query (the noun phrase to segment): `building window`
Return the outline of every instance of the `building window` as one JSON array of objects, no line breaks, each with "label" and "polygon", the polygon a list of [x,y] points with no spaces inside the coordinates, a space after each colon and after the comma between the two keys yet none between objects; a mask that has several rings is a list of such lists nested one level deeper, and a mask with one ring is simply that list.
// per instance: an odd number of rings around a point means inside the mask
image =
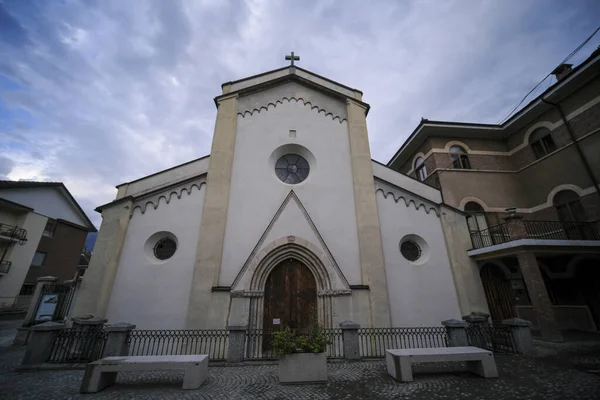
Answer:
[{"label": "building window", "polygon": [[290,184],[297,184],[303,182],[308,176],[310,169],[308,161],[300,155],[294,154],[286,154],[278,159],[275,165],[275,172],[277,176],[282,182]]},{"label": "building window", "polygon": [[554,196],[553,203],[559,215],[559,219],[564,222],[581,222],[586,221],[585,213],[580,201],[579,195],[573,191],[569,190],[564,190],[559,192]]},{"label": "building window", "polygon": [[451,156],[453,168],[458,169],[471,169],[469,159],[466,150],[460,146],[456,145],[452,145],[449,150]]},{"label": "building window", "polygon": [[467,219],[470,232],[480,232],[488,229],[488,225],[486,216],[485,212],[483,208],[480,204],[471,201],[465,204],[464,210],[468,215]]},{"label": "building window", "polygon": [[550,133],[549,129],[545,128],[539,128],[532,133],[530,137],[530,144],[534,152],[537,159],[538,159],[556,150],[557,148]]},{"label": "building window", "polygon": [[418,180],[422,182],[426,179],[427,175],[427,171],[426,167],[424,163],[424,158],[422,157],[418,157],[415,162],[414,169],[415,167],[415,173]]},{"label": "building window", "polygon": [[401,243],[400,248],[401,254],[408,260],[413,262],[419,259],[421,255],[421,249],[419,245],[415,242],[411,240],[408,240]]},{"label": "building window", "polygon": [[155,244],[154,249],[154,256],[160,260],[165,260],[173,256],[177,248],[176,242],[172,238],[167,237],[160,240]]},{"label": "building window", "polygon": [[35,267],[39,267],[43,266],[46,257],[46,253],[44,252],[35,252],[35,254],[31,263],[31,266]]},{"label": "building window", "polygon": [[20,291],[19,295],[22,296],[29,296],[33,295],[35,288],[35,284],[29,283],[24,283]]},{"label": "building window", "polygon": [[56,221],[52,219],[48,219],[47,223],[44,229],[43,235],[49,237],[53,237],[56,229]]}]

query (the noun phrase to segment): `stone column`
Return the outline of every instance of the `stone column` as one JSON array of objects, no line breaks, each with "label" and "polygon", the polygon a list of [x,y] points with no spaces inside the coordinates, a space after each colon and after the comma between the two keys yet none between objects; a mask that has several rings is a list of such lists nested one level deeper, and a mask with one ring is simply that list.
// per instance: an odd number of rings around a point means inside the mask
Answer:
[{"label": "stone column", "polygon": [[125,323],[116,323],[118,324],[107,325],[106,330],[108,334],[102,357],[117,356],[128,356],[129,346],[128,341],[130,332],[135,329],[136,325]]},{"label": "stone column", "polygon": [[362,284],[371,286],[369,294],[370,299],[371,323],[373,327],[390,327],[391,321],[381,233],[374,183],[371,154],[369,145],[366,118],[366,104],[355,100],[348,99],[347,102],[349,142],[350,146],[351,168],[353,180],[355,209],[357,222],[359,254],[360,260]]},{"label": "stone column", "polygon": [[42,292],[43,286],[47,283],[54,283],[58,281],[58,277],[48,276],[38,278],[36,282],[36,286],[24,321],[23,326],[27,326],[33,323],[37,312],[39,303],[42,296]]},{"label": "stone column", "polygon": [[107,321],[107,319],[98,318],[90,315],[85,316],[72,317],[72,324],[73,322],[72,328],[76,330],[87,331],[96,330],[100,330]]},{"label": "stone column", "polygon": [[244,359],[245,344],[247,325],[239,325],[233,326],[233,325],[228,327],[229,333],[228,343],[227,358],[227,362],[231,363],[242,362]]},{"label": "stone column", "polygon": [[564,340],[560,331],[548,293],[536,258],[534,253],[530,252],[516,254],[520,267],[532,304],[533,312],[536,317],[538,326],[541,332],[543,340],[556,342]]},{"label": "stone column", "polygon": [[358,331],[360,325],[352,321],[344,321],[339,324],[343,334],[343,340],[344,358],[351,360],[360,359],[360,349]]},{"label": "stone column", "polygon": [[510,318],[512,319],[503,320],[502,323],[511,327],[511,332],[514,342],[516,349],[519,353],[527,355],[533,353],[534,348],[531,330],[531,322],[529,321],[517,318]]},{"label": "stone column", "polygon": [[64,328],[66,324],[54,322],[46,322],[31,327],[31,339],[28,344],[23,358],[20,365],[29,365],[42,364],[47,362],[51,354],[52,348],[60,330]]},{"label": "stone column", "polygon": [[513,215],[515,216],[510,216],[505,218],[506,223],[506,227],[511,240],[516,240],[520,239],[527,238],[527,233],[526,228],[521,216]]},{"label": "stone column", "polygon": [[448,343],[450,347],[456,347],[469,346],[467,332],[468,323],[466,322],[453,319],[448,320],[442,321],[442,325],[446,327],[448,338]]},{"label": "stone column", "polygon": [[219,285],[219,280],[227,216],[237,125],[237,96],[236,94],[218,100],[218,109],[207,175],[206,191],[196,255],[186,325],[187,329],[203,329],[220,328],[226,326],[229,297],[228,293],[211,292],[211,288]]},{"label": "stone column", "polygon": [[100,208],[102,213],[102,224],[95,245],[93,254],[80,286],[75,295],[72,315],[84,315],[89,314],[104,318],[106,314],[111,293],[117,271],[122,250],[129,225],[133,202],[131,197],[123,197],[116,202]]}]

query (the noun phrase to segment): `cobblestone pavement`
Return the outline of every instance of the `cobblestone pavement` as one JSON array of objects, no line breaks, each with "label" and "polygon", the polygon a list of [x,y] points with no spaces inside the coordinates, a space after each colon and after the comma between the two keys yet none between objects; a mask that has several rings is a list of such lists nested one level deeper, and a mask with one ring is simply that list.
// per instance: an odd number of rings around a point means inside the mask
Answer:
[{"label": "cobblestone pavement", "polygon": [[[575,346],[539,344],[536,357],[529,358],[518,356],[496,355],[500,379],[483,379],[470,374],[458,371],[460,365],[449,365],[429,364],[417,367],[414,383],[399,383],[387,376],[383,360],[351,362],[335,362],[329,364],[329,383],[321,385],[282,386],[277,382],[277,365],[210,366],[210,378],[199,390],[181,391],[182,374],[175,372],[151,372],[140,374],[121,373],[115,386],[93,395],[80,395],[78,390],[83,374],[83,370],[60,370],[28,372],[15,372],[14,367],[18,365],[23,353],[23,348],[0,347],[0,399],[26,399],[267,399],[468,399],[600,399],[600,342]],[[432,367],[438,372],[433,374]]]}]

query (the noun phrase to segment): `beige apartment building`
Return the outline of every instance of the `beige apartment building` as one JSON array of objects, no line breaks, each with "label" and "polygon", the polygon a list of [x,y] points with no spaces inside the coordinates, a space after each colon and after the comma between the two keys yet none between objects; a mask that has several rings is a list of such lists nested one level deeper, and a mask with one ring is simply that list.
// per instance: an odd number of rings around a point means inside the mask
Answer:
[{"label": "beige apartment building", "polygon": [[600,328],[600,241],[599,230],[600,210],[600,49],[577,67],[564,64],[553,70],[558,81],[505,122],[499,125],[423,120],[388,163],[388,167],[440,189],[445,203],[465,212],[471,233],[472,249],[467,252],[477,263],[492,320],[500,320],[518,316],[532,321],[546,338],[559,340],[563,329],[596,330]]}]

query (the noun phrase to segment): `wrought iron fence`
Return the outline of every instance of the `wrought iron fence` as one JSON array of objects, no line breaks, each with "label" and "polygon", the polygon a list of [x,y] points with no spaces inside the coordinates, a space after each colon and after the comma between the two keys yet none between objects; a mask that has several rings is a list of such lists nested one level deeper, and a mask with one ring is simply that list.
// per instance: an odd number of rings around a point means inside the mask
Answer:
[{"label": "wrought iron fence", "polygon": [[54,343],[47,363],[88,363],[102,358],[103,353],[107,338],[107,333],[104,329],[92,330],[78,330],[72,328],[60,330]]},{"label": "wrought iron fence", "polygon": [[[273,338],[273,333],[278,330],[255,329],[251,329],[246,331],[245,360],[273,360],[277,358],[276,353],[272,346]],[[338,328],[325,328],[321,330],[329,343],[326,347],[326,354],[328,359],[344,358],[343,341],[343,336],[342,329]]]},{"label": "wrought iron fence", "polygon": [[597,223],[591,222],[574,222],[552,221],[535,221],[523,220],[528,238],[556,240],[600,240],[600,234]]},{"label": "wrought iron fence", "polygon": [[360,353],[361,357],[384,357],[386,349],[422,348],[443,347],[447,347],[447,333],[445,327],[413,327],[409,328],[362,328],[358,330]]},{"label": "wrought iron fence", "polygon": [[506,224],[501,224],[489,228],[484,230],[471,232],[471,238],[472,244],[474,249],[482,248],[498,244],[505,243],[511,240],[509,232]]},{"label": "wrought iron fence", "polygon": [[36,306],[36,313],[33,319],[28,325],[33,325],[49,321],[55,321],[60,322],[64,321],[68,314],[74,295],[75,290],[74,285],[70,284],[50,283],[45,283],[42,288],[41,295]]},{"label": "wrought iron fence", "polygon": [[27,232],[24,228],[19,228],[16,226],[0,223],[0,235],[9,237],[23,243],[27,241]]},{"label": "wrought iron fence", "polygon": [[467,336],[469,345],[485,349],[490,350],[496,353],[518,353],[513,338],[511,328],[508,326],[497,325],[491,326],[472,326],[467,327]]},{"label": "wrought iron fence", "polygon": [[203,354],[208,355],[210,360],[224,360],[226,356],[229,335],[228,330],[222,329],[215,329],[213,330],[132,330],[129,336],[129,355],[135,356],[156,355],[180,355]]}]

